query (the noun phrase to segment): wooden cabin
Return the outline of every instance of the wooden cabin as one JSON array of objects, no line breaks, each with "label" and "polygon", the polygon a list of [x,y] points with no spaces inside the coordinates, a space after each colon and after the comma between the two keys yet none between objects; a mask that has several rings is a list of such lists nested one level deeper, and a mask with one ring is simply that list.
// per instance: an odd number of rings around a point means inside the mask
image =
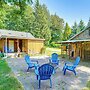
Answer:
[{"label": "wooden cabin", "polygon": [[8,53],[14,53],[27,52],[29,54],[33,54],[40,53],[41,50],[44,45],[44,40],[46,39],[35,38],[31,33],[23,32],[8,30],[1,30],[0,28],[0,51],[6,53],[10,54]]},{"label": "wooden cabin", "polygon": [[83,60],[90,60],[90,19],[89,22],[86,28],[82,31],[71,38],[69,38],[71,39],[67,41],[63,41],[61,42],[62,46],[62,52],[65,51],[66,51],[66,54],[69,55],[69,58],[74,58],[78,56],[81,56],[79,57]]}]

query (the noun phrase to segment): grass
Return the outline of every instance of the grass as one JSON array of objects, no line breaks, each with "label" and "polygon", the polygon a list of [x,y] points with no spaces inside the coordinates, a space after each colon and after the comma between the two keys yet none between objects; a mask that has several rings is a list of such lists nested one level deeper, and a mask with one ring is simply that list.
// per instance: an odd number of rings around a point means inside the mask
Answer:
[{"label": "grass", "polygon": [[24,90],[22,85],[17,79],[11,71],[11,70],[8,66],[8,65],[5,60],[0,60],[0,90]]},{"label": "grass", "polygon": [[58,53],[56,54],[61,55],[61,49],[59,48],[52,48],[46,47],[45,52],[41,54],[42,53],[38,54],[30,54],[30,56],[39,56],[46,55],[51,56],[52,53]]},{"label": "grass", "polygon": [[87,86],[90,90],[90,81],[87,82]]},{"label": "grass", "polygon": [[45,53],[45,54],[50,56],[52,53],[57,53],[59,56],[61,53],[61,49],[57,48],[51,48],[47,47]]},{"label": "grass", "polygon": [[90,81],[88,81],[86,87],[83,89],[81,90],[90,90]]}]

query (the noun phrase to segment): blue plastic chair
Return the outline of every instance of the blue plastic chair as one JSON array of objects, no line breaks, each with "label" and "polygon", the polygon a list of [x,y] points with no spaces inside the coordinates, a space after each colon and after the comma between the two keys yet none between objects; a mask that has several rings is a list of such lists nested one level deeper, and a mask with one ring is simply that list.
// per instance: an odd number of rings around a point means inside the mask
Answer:
[{"label": "blue plastic chair", "polygon": [[59,60],[58,55],[57,53],[53,53],[51,56],[51,58],[49,60],[50,63],[58,65],[59,64]]},{"label": "blue plastic chair", "polygon": [[31,62],[30,57],[27,53],[27,55],[25,55],[25,60],[28,65],[28,67],[27,72],[29,69],[30,68],[37,68],[38,64],[38,61],[32,61]]},{"label": "blue plastic chair", "polygon": [[4,46],[4,52],[7,53],[5,52],[10,53],[12,53],[12,50],[8,48],[10,47],[8,47]]},{"label": "blue plastic chair", "polygon": [[52,87],[52,82],[51,77],[52,73],[53,75],[54,67],[49,64],[44,64],[41,66],[36,70],[35,69],[36,76],[37,74],[37,79],[39,83],[39,87],[40,89],[41,80],[45,80],[50,79],[50,87]]},{"label": "blue plastic chair", "polygon": [[74,63],[68,62],[66,62],[63,68],[64,74],[63,72],[64,76],[66,74],[66,70],[68,70],[74,72],[75,76],[76,74],[76,73],[75,69],[79,63],[80,61],[80,57],[78,56],[75,61]]}]

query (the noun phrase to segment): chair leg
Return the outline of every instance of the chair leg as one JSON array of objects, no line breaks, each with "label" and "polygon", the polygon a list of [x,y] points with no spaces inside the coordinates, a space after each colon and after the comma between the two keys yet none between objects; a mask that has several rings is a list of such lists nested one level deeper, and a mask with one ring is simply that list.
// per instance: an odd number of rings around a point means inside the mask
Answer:
[{"label": "chair leg", "polygon": [[38,81],[38,75],[36,75],[37,79]]},{"label": "chair leg", "polygon": [[76,71],[74,69],[73,71],[76,76]]},{"label": "chair leg", "polygon": [[63,72],[64,70],[64,66],[62,70]]},{"label": "chair leg", "polygon": [[64,69],[64,76],[66,73],[66,69]]},{"label": "chair leg", "polygon": [[27,73],[29,71],[29,67],[28,66]]},{"label": "chair leg", "polygon": [[39,80],[39,88],[39,90],[41,85],[40,84],[41,84],[41,80]]},{"label": "chair leg", "polygon": [[52,81],[50,77],[50,88],[52,88]]}]

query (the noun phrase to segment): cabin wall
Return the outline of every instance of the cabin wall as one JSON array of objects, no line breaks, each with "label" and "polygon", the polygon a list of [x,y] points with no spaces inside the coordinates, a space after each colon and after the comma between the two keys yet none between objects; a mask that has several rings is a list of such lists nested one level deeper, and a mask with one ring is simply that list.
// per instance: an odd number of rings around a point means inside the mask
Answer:
[{"label": "cabin wall", "polygon": [[24,39],[23,41],[22,39],[22,51],[28,53],[28,40]]},{"label": "cabin wall", "polygon": [[0,51],[2,51],[3,52],[4,40],[0,39]]},{"label": "cabin wall", "polygon": [[40,53],[41,50],[44,45],[44,41],[31,40],[28,40],[28,52],[29,54],[33,54]]},{"label": "cabin wall", "polygon": [[[21,46],[22,52],[27,52],[29,54],[33,54],[40,53],[41,50],[44,45],[44,41],[36,40],[32,40],[22,39],[22,48]],[[7,44],[9,49],[9,45],[10,41],[13,41],[14,43],[13,48],[14,46],[14,52],[17,52],[17,39],[7,39]],[[0,51],[3,51],[4,53],[5,40],[6,39],[0,39]]]},{"label": "cabin wall", "polygon": [[[70,43],[70,48],[68,49],[69,51],[67,52],[70,52],[69,56],[70,58],[74,58],[78,56],[80,56],[81,59],[86,61],[89,60],[90,60],[90,42],[80,42],[78,43]],[[73,57],[72,54],[73,50],[74,52]]]},{"label": "cabin wall", "polygon": [[85,45],[84,48],[85,46],[84,53],[85,51],[84,56],[85,60],[90,60],[90,42],[85,42]]}]

